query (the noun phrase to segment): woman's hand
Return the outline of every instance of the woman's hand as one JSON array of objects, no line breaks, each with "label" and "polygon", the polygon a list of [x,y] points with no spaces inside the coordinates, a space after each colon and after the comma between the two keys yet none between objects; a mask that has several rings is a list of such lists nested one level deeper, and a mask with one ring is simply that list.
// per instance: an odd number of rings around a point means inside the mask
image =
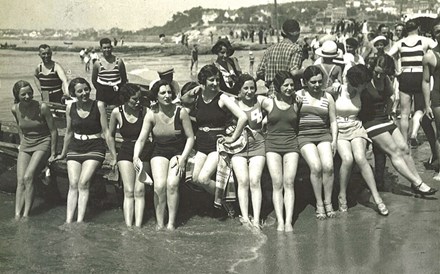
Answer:
[{"label": "woman's hand", "polygon": [[[58,155],[52,159],[52,163],[53,162],[60,160],[63,160],[66,156],[65,154],[61,154],[59,155]],[[49,163],[51,163],[50,161],[50,157],[49,159]]]},{"label": "woman's hand", "polygon": [[184,175],[186,166],[186,159],[180,156],[175,156],[175,160],[176,159],[174,163],[171,167],[172,168],[178,167],[176,169],[176,176],[181,177]]},{"label": "woman's hand", "polygon": [[337,142],[336,140],[331,142],[331,146],[333,157],[336,155],[337,149]]},{"label": "woman's hand", "polygon": [[112,170],[115,170],[116,164],[117,164],[117,160],[114,158],[111,159],[109,164]]},{"label": "woman's hand", "polygon": [[435,118],[434,117],[432,109],[430,106],[427,106],[425,109],[425,113],[427,116],[427,117],[431,119],[431,120]]},{"label": "woman's hand", "polygon": [[133,157],[133,164],[136,171],[137,172],[139,172],[141,167],[142,167],[142,162],[139,157]]},{"label": "woman's hand", "polygon": [[51,154],[48,160],[49,165],[50,164],[55,160],[56,156],[56,154],[52,154],[52,156]]}]

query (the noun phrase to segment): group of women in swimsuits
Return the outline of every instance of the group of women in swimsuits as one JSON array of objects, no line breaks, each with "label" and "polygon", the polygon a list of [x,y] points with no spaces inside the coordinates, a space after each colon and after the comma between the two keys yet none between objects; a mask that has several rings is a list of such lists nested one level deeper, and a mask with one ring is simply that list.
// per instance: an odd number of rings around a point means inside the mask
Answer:
[{"label": "group of women in swimsuits", "polygon": [[[250,228],[261,229],[261,206],[262,202],[261,177],[266,163],[272,180],[273,191],[272,198],[279,231],[292,232],[295,195],[294,184],[300,155],[310,168],[310,179],[316,201],[316,218],[321,220],[337,216],[332,204],[334,176],[334,156],[338,153],[341,160],[339,181],[338,208],[341,213],[348,210],[346,191],[354,161],[359,167],[362,175],[370,190],[380,215],[387,216],[389,212],[377,189],[374,173],[366,158],[367,143],[372,143],[385,152],[398,172],[409,181],[414,192],[424,195],[432,195],[437,191],[423,182],[416,169],[407,145],[398,129],[385,113],[385,105],[392,92],[391,82],[387,73],[393,62],[389,56],[381,55],[369,66],[355,65],[347,71],[346,82],[324,90],[323,86],[324,72],[317,66],[308,66],[303,73],[303,89],[295,90],[293,76],[287,71],[278,72],[273,81],[276,92],[272,98],[257,94],[256,80],[248,74],[240,74],[235,84],[238,94],[235,98],[220,90],[221,72],[215,64],[203,66],[198,75],[198,84],[188,83],[182,90],[181,104],[174,104],[175,94],[171,85],[162,79],[158,81],[147,91],[152,104],[147,107],[141,104],[142,90],[139,85],[127,83],[121,87],[122,105],[113,109],[108,125],[104,103],[90,99],[91,86],[84,78],[74,78],[69,85],[69,94],[77,99],[66,108],[66,131],[62,153],[56,157],[57,134],[48,106],[32,99],[33,90],[28,82],[18,81],[12,90],[17,101],[12,110],[21,130],[21,140],[17,171],[18,180],[16,206],[16,218],[28,216],[33,194],[32,182],[44,163],[66,158],[70,186],[67,199],[67,223],[72,222],[77,209],[77,222],[82,222],[85,215],[91,179],[104,160],[106,143],[112,159],[111,165],[118,168],[124,187],[123,212],[127,226],[141,226],[145,202],[145,185],[138,175],[143,171],[151,169],[154,192],[154,204],[158,229],[175,230],[179,203],[179,184],[183,179],[189,157],[193,165],[191,181],[212,195],[216,193],[216,182],[213,177],[219,162],[219,143],[233,145],[244,136],[246,145],[229,158],[238,183],[238,198],[242,223]],[[434,75],[440,65],[437,57],[437,63],[425,62],[428,69],[424,78]],[[117,152],[115,136],[118,129],[123,140]],[[434,27],[439,40],[440,24]],[[438,47],[429,53],[438,57]],[[438,110],[433,106],[431,112],[436,118]],[[434,77],[434,87],[438,87],[438,77]],[[248,210],[252,202],[252,217]]]}]

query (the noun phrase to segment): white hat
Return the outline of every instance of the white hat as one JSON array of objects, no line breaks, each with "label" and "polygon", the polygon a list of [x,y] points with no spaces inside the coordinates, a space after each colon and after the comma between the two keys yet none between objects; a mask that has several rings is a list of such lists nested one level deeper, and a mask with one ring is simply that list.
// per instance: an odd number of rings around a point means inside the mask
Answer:
[{"label": "white hat", "polygon": [[383,42],[385,46],[389,44],[388,39],[384,36],[380,35],[376,37],[372,40],[371,39],[371,44],[374,45],[378,42],[381,41]]},{"label": "white hat", "polygon": [[328,40],[324,42],[321,47],[317,49],[315,53],[320,56],[326,58],[330,58],[337,57],[339,52],[338,52],[339,50],[336,43],[334,41],[330,41]]}]

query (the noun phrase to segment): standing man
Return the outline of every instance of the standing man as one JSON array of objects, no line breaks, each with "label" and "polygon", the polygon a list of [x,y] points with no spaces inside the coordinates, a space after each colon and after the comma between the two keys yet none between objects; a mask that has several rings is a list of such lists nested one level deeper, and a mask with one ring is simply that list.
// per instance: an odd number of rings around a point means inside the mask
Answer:
[{"label": "standing man", "polygon": [[195,71],[197,75],[198,69],[198,48],[197,44],[194,44],[191,53],[191,65],[190,70],[192,75],[193,69],[194,65],[195,67]]},{"label": "standing man", "polygon": [[112,52],[113,47],[109,38],[104,38],[100,40],[100,45],[102,54],[98,61],[93,64],[92,77],[92,82],[96,90],[96,99],[103,102],[107,105],[120,105],[119,87],[128,82],[127,78],[125,65],[122,59],[113,55]]},{"label": "standing man", "polygon": [[259,79],[264,80],[268,89],[268,95],[272,95],[274,90],[272,82],[275,76],[278,71],[288,71],[296,79],[302,76],[303,70],[301,69],[302,63],[302,46],[297,43],[300,33],[300,27],[298,22],[293,19],[288,19],[283,24],[281,34],[284,38],[282,41],[269,47],[265,52],[262,60],[257,69],[257,80]]},{"label": "standing man", "polygon": [[37,87],[41,94],[43,102],[44,101],[59,103],[62,103],[62,97],[70,98],[68,90],[68,83],[66,75],[64,70],[61,65],[56,62],[52,60],[52,51],[49,45],[45,44],[39,45],[39,55],[42,61],[37,67],[34,74],[34,81]]},{"label": "standing man", "polygon": [[[400,95],[401,119],[400,121],[402,134],[406,141],[409,140],[412,147],[418,146],[417,135],[420,126],[421,117],[423,117],[425,105],[421,87],[422,87],[423,70],[422,61],[424,55],[428,49],[432,49],[436,46],[436,42],[430,38],[424,37],[419,35],[419,24],[414,20],[410,20],[405,25],[405,30],[408,35],[395,43],[388,52],[389,55],[395,58],[396,62],[400,62],[400,71],[397,72],[398,76]],[[409,123],[409,116],[411,109],[411,102],[414,101],[414,114],[412,118],[412,130],[408,139]]]}]

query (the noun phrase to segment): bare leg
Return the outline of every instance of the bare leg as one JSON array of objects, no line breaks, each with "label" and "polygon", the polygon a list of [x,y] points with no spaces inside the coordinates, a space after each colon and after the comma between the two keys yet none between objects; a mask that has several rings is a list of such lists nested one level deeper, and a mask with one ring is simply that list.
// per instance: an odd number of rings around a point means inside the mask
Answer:
[{"label": "bare leg", "polygon": [[278,153],[270,152],[266,152],[267,163],[272,182],[273,188],[273,203],[278,225],[277,226],[277,231],[284,231],[285,227],[283,212],[283,163],[282,157]]},{"label": "bare leg", "polygon": [[285,232],[293,232],[293,222],[294,202],[295,198],[294,187],[294,183],[296,175],[298,163],[299,155],[298,153],[293,152],[291,153],[286,153],[283,158],[283,176],[284,198],[284,204],[286,213],[285,228]]},{"label": "bare leg", "polygon": [[250,184],[248,163],[246,158],[239,156],[233,156],[231,160],[232,166],[238,182],[238,191],[237,191],[240,209],[243,222],[249,222],[249,215],[248,211],[249,203],[249,190]]},{"label": "bare leg", "polygon": [[85,214],[89,196],[89,192],[90,182],[96,170],[101,166],[101,162],[94,160],[87,160],[82,163],[81,172],[78,183],[78,211],[77,222],[83,222]]},{"label": "bare leg", "polygon": [[366,152],[366,140],[362,138],[356,138],[352,140],[351,144],[355,161],[359,167],[362,175],[369,188],[374,199],[376,204],[382,203],[382,200],[376,186],[376,184],[373,172],[365,156]]},{"label": "bare leg", "polygon": [[168,173],[167,184],[167,202],[168,206],[169,218],[167,226],[167,229],[171,230],[175,230],[175,225],[179,204],[179,185],[181,178],[177,173],[178,169],[177,162],[177,157],[173,157],[170,161]]},{"label": "bare leg", "polygon": [[66,223],[70,223],[73,221],[73,217],[77,206],[78,200],[78,183],[81,172],[81,163],[72,160],[68,160],[70,161],[67,161],[67,167],[69,183],[69,189],[67,197],[67,206],[66,219]]},{"label": "bare leg", "polygon": [[165,211],[167,200],[167,193],[166,189],[167,185],[167,178],[169,166],[169,162],[167,158],[158,156],[151,159],[151,165],[154,184],[154,202],[156,217],[157,225],[157,229],[163,229],[165,225]]},{"label": "bare leg", "polygon": [[118,168],[120,173],[124,188],[124,194],[123,209],[125,222],[128,227],[131,227],[133,223],[134,203],[134,192],[135,176],[135,171],[133,165],[133,163],[129,161],[124,160],[118,162]]},{"label": "bare leg", "polygon": [[409,116],[411,108],[411,96],[405,93],[401,92],[400,93],[400,98],[401,114],[400,125],[401,125],[400,129],[403,137],[406,143],[408,141],[409,121]]},{"label": "bare leg", "polygon": [[316,205],[321,207],[323,206],[322,191],[323,186],[322,169],[321,161],[319,153],[316,145],[310,143],[305,145],[301,149],[301,153],[308,165],[310,169],[311,175],[310,173],[310,178],[314,192],[316,200]]},{"label": "bare leg", "polygon": [[211,180],[212,176],[216,170],[218,162],[218,152],[211,152],[207,157],[204,153],[197,152],[195,158],[195,162],[193,176],[193,180],[200,185],[204,187],[207,192],[213,195],[215,194],[215,181]]},{"label": "bare leg", "polygon": [[264,167],[266,162],[264,156],[255,156],[250,159],[249,166],[250,187],[252,203],[253,213],[253,223],[255,227],[260,227],[260,216],[262,201],[261,178]]},{"label": "bare leg", "polygon": [[[145,185],[136,180],[135,179],[134,192],[134,196],[135,204],[134,208],[135,218],[135,225],[140,228],[143,222],[143,218],[145,205]],[[149,163],[144,163],[144,164],[143,168],[149,170]]]},{"label": "bare leg", "polygon": [[352,171],[353,163],[353,154],[350,141],[344,140],[338,140],[338,152],[342,161],[340,169],[339,180],[340,184],[340,188],[338,197],[339,205],[339,211],[345,211],[349,208],[347,208],[346,192]]}]

